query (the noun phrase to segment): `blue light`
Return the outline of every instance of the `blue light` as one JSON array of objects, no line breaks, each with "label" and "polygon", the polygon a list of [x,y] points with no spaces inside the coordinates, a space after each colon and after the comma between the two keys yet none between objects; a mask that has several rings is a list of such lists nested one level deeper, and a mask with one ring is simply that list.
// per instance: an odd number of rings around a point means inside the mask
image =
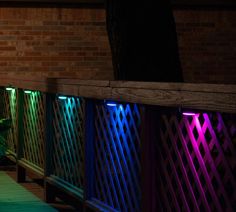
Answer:
[{"label": "blue light", "polygon": [[116,107],[118,105],[115,103],[106,103],[107,106],[112,107]]},{"label": "blue light", "polygon": [[62,100],[66,100],[68,98],[65,96],[58,96],[58,99]]}]

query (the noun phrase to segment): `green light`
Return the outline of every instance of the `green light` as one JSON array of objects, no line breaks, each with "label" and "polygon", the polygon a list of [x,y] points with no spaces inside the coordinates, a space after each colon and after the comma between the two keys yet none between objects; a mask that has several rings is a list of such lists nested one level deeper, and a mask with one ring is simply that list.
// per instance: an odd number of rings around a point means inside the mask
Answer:
[{"label": "green light", "polygon": [[16,89],[9,87],[8,87],[4,89],[6,89],[6,91],[12,91]]},{"label": "green light", "polygon": [[24,90],[24,93],[27,94],[31,94],[33,92],[29,90]]}]

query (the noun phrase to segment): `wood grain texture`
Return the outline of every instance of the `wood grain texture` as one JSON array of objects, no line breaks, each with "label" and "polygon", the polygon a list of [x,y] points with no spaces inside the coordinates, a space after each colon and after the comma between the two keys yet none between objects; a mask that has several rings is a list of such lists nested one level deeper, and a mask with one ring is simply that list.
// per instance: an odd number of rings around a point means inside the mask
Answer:
[{"label": "wood grain texture", "polygon": [[[105,0],[3,0],[2,3],[16,2],[23,3],[35,3],[33,4],[42,3],[53,3],[66,4],[91,5],[91,6],[98,5],[104,5]],[[173,6],[235,6],[235,1],[233,0],[206,0],[208,1],[200,0],[194,0],[190,1],[186,0],[172,0],[171,2]]]},{"label": "wood grain texture", "polygon": [[57,211],[51,207],[32,194],[24,188],[11,179],[8,175],[3,172],[0,172],[0,182],[1,180],[0,189],[1,191],[0,196],[0,200],[1,202],[0,207],[0,211],[52,211]]},{"label": "wood grain texture", "polygon": [[126,88],[113,88],[112,91],[112,99],[117,99],[120,101],[124,101],[143,104],[164,106],[173,107],[177,107],[193,109],[204,110],[210,110],[223,112],[234,113],[236,112],[236,94],[232,93],[228,93],[200,92],[183,91],[157,90],[138,89]]},{"label": "wood grain texture", "polygon": [[66,4],[77,4],[88,5],[88,4],[92,6],[99,4],[99,5],[104,4],[104,0],[4,0],[0,2],[5,3],[13,2],[18,3],[32,3],[36,4],[41,3],[49,3]]},{"label": "wood grain texture", "polygon": [[43,169],[28,161],[24,159],[22,159],[18,161],[19,166],[23,167],[25,169],[29,172],[30,172],[39,177],[42,178],[44,177],[44,171]]},{"label": "wood grain texture", "polygon": [[172,83],[144,82],[138,82],[132,81],[134,82],[128,81],[110,81],[110,86],[113,88],[136,88],[154,90],[158,89],[159,90],[167,90],[186,91],[193,91],[208,92],[225,93],[236,93],[236,85],[226,84],[215,84],[199,83],[201,84],[193,83]]},{"label": "wood grain texture", "polygon": [[111,94],[111,88],[107,87],[103,87],[89,86],[79,86],[79,90],[78,95],[81,96],[89,98],[102,99],[110,99],[112,97]]},{"label": "wood grain texture", "polygon": [[[26,181],[23,183],[18,184],[21,186],[29,192],[30,192],[37,197],[42,201],[44,201],[44,197],[45,189],[47,188],[42,187],[42,184],[37,180],[37,176],[29,172],[27,172]],[[58,211],[77,211],[73,207],[65,203],[58,199],[55,199],[55,202],[51,203],[50,206],[54,208]],[[5,173],[11,178],[12,178],[14,182],[17,180],[17,175],[15,171],[6,171]]]},{"label": "wood grain texture", "polygon": [[176,106],[181,104],[181,100],[178,91],[174,91],[154,90],[126,88],[113,88],[112,91],[112,99],[116,99],[120,101],[128,101],[126,102],[145,104],[165,106]]},{"label": "wood grain texture", "polygon": [[140,82],[110,81],[86,80],[73,79],[37,78],[26,80],[22,78],[0,78],[0,86],[5,86],[12,85],[19,88],[37,90],[44,92],[54,93],[58,93],[66,95],[71,95],[97,99],[108,99],[118,101],[122,101],[134,103],[172,107],[178,107],[202,110],[208,110],[231,113],[236,113],[236,85],[212,84],[177,83]]}]

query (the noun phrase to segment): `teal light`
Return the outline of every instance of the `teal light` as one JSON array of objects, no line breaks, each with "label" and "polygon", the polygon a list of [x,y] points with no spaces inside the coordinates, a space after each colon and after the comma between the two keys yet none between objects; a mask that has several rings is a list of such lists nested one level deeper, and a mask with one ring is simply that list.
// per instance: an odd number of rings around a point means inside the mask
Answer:
[{"label": "teal light", "polygon": [[14,91],[15,89],[11,87],[8,87],[4,89],[7,91]]},{"label": "teal light", "polygon": [[58,96],[58,99],[62,100],[66,100],[68,98],[65,96]]},{"label": "teal light", "polygon": [[24,93],[27,94],[31,94],[33,92],[29,90],[24,90]]}]

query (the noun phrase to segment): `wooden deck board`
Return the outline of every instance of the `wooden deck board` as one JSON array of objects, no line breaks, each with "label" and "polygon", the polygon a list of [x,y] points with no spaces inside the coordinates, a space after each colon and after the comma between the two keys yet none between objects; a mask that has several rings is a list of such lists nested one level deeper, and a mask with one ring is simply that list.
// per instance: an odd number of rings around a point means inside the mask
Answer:
[{"label": "wooden deck board", "polygon": [[12,211],[42,211],[46,211],[44,212],[51,211],[56,211],[56,210],[47,204],[42,201],[37,197],[25,189],[25,188],[18,184],[9,176],[4,172],[0,171],[0,211],[2,212],[7,211],[5,212]]},{"label": "wooden deck board", "polygon": [[[28,191],[32,193],[36,196],[42,201],[44,201],[44,189],[42,185],[42,181],[40,180],[38,180],[38,176],[35,175],[30,172],[27,172],[26,170],[27,175],[26,177],[26,181],[19,184],[23,187]],[[62,201],[61,199],[57,198],[56,197],[55,202],[48,204],[57,210],[58,211],[68,211],[66,212],[73,211],[78,211],[77,209],[70,205]],[[6,168],[0,167],[0,170],[4,170],[7,175],[8,175],[15,183],[17,178],[14,166],[13,169],[9,169],[9,167]],[[0,182],[1,184],[1,180]]]},{"label": "wooden deck board", "polygon": [[117,101],[153,105],[168,107],[186,108],[200,110],[204,111],[208,110],[229,113],[236,113],[236,85],[212,84],[177,83],[151,82],[112,81],[84,80],[74,79],[40,78],[36,78],[26,79],[19,76],[16,78],[4,77],[3,75],[0,79],[0,86],[7,86],[11,85],[22,89],[37,90],[43,92],[55,93],[65,95],[79,96],[83,97],[103,100],[106,99]]}]

